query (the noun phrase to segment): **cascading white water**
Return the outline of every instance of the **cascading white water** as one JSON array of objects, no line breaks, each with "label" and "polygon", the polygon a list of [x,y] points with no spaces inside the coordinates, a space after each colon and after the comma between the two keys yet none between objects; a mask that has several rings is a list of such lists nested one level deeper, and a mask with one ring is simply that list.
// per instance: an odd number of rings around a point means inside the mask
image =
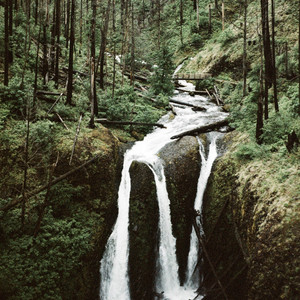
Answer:
[{"label": "cascading white water", "polygon": [[[211,172],[212,166],[217,156],[217,149],[216,142],[219,135],[220,134],[215,133],[208,135],[211,139],[209,149],[207,160],[205,157],[205,150],[203,145],[200,139],[198,137],[199,147],[199,151],[201,158],[201,168],[200,175],[198,181],[197,192],[194,204],[194,210],[200,212],[201,215],[202,209],[203,197],[209,177]],[[185,287],[188,289],[197,289],[199,282],[199,272],[195,269],[198,263],[199,255],[199,246],[198,239],[195,232],[193,227],[190,240],[190,249],[188,257],[188,262],[186,274],[186,278]],[[198,221],[198,225],[202,231],[202,224]]]},{"label": "cascading white water", "polygon": [[[174,96],[175,99],[200,105],[206,107],[206,112],[194,112],[191,108],[175,107],[177,116],[171,119],[169,114],[161,118],[160,122],[168,128],[164,129],[158,128],[146,136],[143,141],[136,142],[134,146],[125,153],[121,180],[118,195],[118,216],[112,233],[108,240],[104,254],[100,264],[101,281],[100,286],[100,300],[130,300],[128,269],[129,246],[128,242],[129,208],[129,204],[131,184],[129,171],[132,161],[138,161],[147,164],[151,169],[155,178],[159,208],[159,227],[160,231],[158,261],[158,275],[156,281],[156,286],[157,292],[163,292],[164,298],[172,300],[185,300],[195,297],[194,286],[180,286],[178,274],[178,266],[176,258],[175,239],[172,234],[172,227],[170,215],[170,202],[168,196],[163,166],[157,154],[167,143],[171,142],[170,138],[174,135],[227,117],[226,113],[219,111],[221,110],[202,96],[191,97],[187,94],[178,94]],[[210,161],[209,157],[206,161]]]}]

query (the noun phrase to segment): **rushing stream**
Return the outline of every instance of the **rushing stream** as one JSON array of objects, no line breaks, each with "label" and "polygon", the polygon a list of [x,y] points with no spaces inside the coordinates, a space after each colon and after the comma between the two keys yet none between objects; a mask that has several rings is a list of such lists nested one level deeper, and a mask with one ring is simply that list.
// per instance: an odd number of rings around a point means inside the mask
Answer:
[{"label": "rushing stream", "polygon": [[[223,119],[227,116],[221,109],[203,97],[199,96],[191,97],[186,93],[174,94],[174,99],[205,107],[207,111],[195,112],[190,108],[175,106],[177,116],[172,119],[168,113],[159,121],[168,128],[163,129],[158,128],[146,136],[143,141],[136,142],[132,148],[125,153],[121,180],[118,195],[118,216],[111,235],[108,240],[101,264],[100,270],[101,274],[100,295],[100,300],[130,300],[128,269],[129,245],[129,212],[131,184],[129,171],[132,161],[144,162],[152,170],[155,179],[159,212],[159,249],[157,257],[157,266],[156,291],[163,294],[163,299],[176,300],[188,300],[196,297],[195,291],[199,284],[199,273],[194,271],[198,258],[198,245],[195,233],[192,230],[190,252],[188,261],[187,278],[185,285],[180,287],[178,272],[178,265],[176,257],[176,241],[172,233],[172,228],[170,210],[170,205],[162,161],[156,154],[167,144],[171,142],[171,137],[182,132]],[[216,140],[220,134],[214,133],[208,134],[210,142],[208,155],[206,159],[203,145],[199,142],[202,165],[198,185],[197,194],[194,209],[201,211],[203,195],[213,162],[217,155]]]}]

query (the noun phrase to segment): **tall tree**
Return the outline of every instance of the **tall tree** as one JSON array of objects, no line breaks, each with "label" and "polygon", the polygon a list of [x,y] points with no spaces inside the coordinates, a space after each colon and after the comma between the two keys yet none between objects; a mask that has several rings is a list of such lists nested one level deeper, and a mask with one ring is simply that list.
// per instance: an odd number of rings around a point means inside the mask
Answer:
[{"label": "tall tree", "polygon": [[247,85],[247,17],[248,1],[246,0],[244,0],[244,28],[243,33],[244,37],[243,44],[243,97],[247,96],[246,95]]},{"label": "tall tree", "polygon": [[264,96],[263,77],[263,67],[264,69],[263,60],[263,49],[261,40],[261,36],[258,31],[259,40],[260,58],[260,65],[259,84],[260,84],[259,89],[259,96],[257,99],[257,112],[256,131],[256,140],[258,144],[262,144],[262,139],[261,137],[263,133],[263,100]]},{"label": "tall tree", "polygon": [[66,48],[68,48],[69,44],[69,36],[70,20],[70,0],[67,0],[67,4],[65,20],[65,34],[66,44]]},{"label": "tall tree", "polygon": [[8,86],[9,78],[8,73],[9,75],[9,1],[11,0],[5,0],[5,9],[4,13],[5,15],[4,19],[5,19],[4,38],[4,45],[5,49],[4,60],[5,58],[4,67],[4,85]]},{"label": "tall tree", "polygon": [[96,97],[95,90],[95,40],[96,20],[96,15],[97,5],[96,0],[92,0],[92,14],[91,23],[90,44],[90,49],[91,47],[90,54],[90,94],[91,114],[91,118],[89,123],[89,127],[94,128],[95,126],[94,120],[95,118]]},{"label": "tall tree", "polygon": [[264,111],[265,119],[268,119],[268,99],[269,95],[268,91],[270,87],[271,89],[273,78],[273,74],[272,76],[273,68],[272,54],[271,47],[270,38],[268,10],[268,0],[261,0],[261,6],[262,26],[263,46],[264,50],[265,72],[265,79],[264,104],[265,108]]},{"label": "tall tree", "polygon": [[68,76],[67,95],[67,104],[71,105],[72,104],[73,84],[73,56],[74,52],[75,36],[75,10],[75,0],[72,0],[71,9],[71,17],[70,34],[70,38],[69,57]]},{"label": "tall tree", "polygon": [[183,25],[184,21],[183,14],[183,0],[180,0],[180,38],[182,46],[183,44]]},{"label": "tall tree", "polygon": [[109,24],[110,11],[111,7],[111,0],[108,0],[105,17],[104,24],[104,25],[101,29],[101,42],[98,60],[97,59],[96,76],[98,73],[98,69],[100,66],[99,78],[100,76],[100,88],[103,89],[104,89],[104,71],[105,57],[105,53],[107,42],[107,36]]},{"label": "tall tree", "polygon": [[115,87],[116,79],[116,5],[115,0],[113,0],[113,79],[112,94],[112,98],[114,98]]},{"label": "tall tree", "polygon": [[276,62],[275,43],[275,5],[274,0],[271,0],[272,8],[272,54],[273,66],[273,70],[272,75],[274,91],[274,101],[275,111],[278,112],[279,112],[278,98],[277,87],[277,77]]},{"label": "tall tree", "polygon": [[45,86],[48,82],[49,78],[49,65],[48,61],[49,57],[48,40],[47,35],[49,27],[49,0],[46,0],[45,13],[43,25],[43,68],[42,72],[43,76],[43,82]]},{"label": "tall tree", "polygon": [[56,87],[58,87],[59,73],[59,67],[60,49],[60,27],[61,9],[60,0],[56,0],[56,27],[55,25],[56,30],[55,35],[56,33],[56,55],[55,60],[55,77]]}]

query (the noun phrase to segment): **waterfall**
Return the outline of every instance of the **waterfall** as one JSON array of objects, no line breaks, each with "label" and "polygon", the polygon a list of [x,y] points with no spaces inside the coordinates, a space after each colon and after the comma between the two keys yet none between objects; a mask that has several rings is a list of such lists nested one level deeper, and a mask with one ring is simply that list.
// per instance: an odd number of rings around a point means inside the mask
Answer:
[{"label": "waterfall", "polygon": [[159,208],[159,222],[160,234],[159,239],[158,264],[158,275],[156,279],[156,290],[160,292],[164,292],[165,296],[179,289],[180,285],[179,283],[178,270],[178,266],[176,258],[176,241],[172,234],[172,228],[170,210],[170,201],[168,197],[168,194],[166,185],[166,181],[162,164],[158,159],[156,164],[151,167],[153,172],[155,180],[157,193],[157,197]]},{"label": "waterfall", "polygon": [[[205,157],[205,150],[203,145],[200,139],[198,137],[199,147],[199,151],[201,158],[201,169],[197,187],[197,192],[194,204],[194,210],[200,212],[201,215],[202,210],[203,196],[206,188],[207,182],[211,173],[212,166],[217,156],[217,151],[216,142],[219,134],[214,133],[211,138],[207,160]],[[188,257],[188,264],[186,274],[186,278],[185,287],[188,289],[197,289],[200,280],[198,271],[194,271],[198,263],[199,255],[199,245],[197,237],[193,227],[190,240],[190,249]],[[199,219],[197,223],[202,232],[202,225]]]},{"label": "waterfall", "polygon": [[[176,257],[176,241],[172,233],[172,228],[170,212],[170,202],[167,191],[163,165],[157,154],[165,145],[171,142],[170,138],[174,135],[212,122],[226,118],[227,114],[223,112],[215,105],[209,102],[206,98],[199,96],[192,97],[185,93],[174,95],[175,99],[181,100],[206,107],[207,111],[195,112],[190,108],[185,108],[179,106],[175,108],[177,114],[175,118],[170,118],[170,113],[161,118],[160,122],[166,126],[166,129],[158,128],[146,136],[143,141],[136,142],[132,148],[125,153],[121,180],[118,195],[118,216],[112,232],[108,240],[100,265],[101,280],[100,285],[100,300],[131,300],[130,293],[128,271],[129,243],[129,234],[128,230],[129,222],[129,208],[131,185],[129,170],[133,161],[145,163],[153,172],[156,184],[157,198],[159,206],[159,245],[157,261],[157,271],[156,286],[157,292],[163,293],[164,299],[177,300],[185,300],[194,298],[196,285],[186,283],[185,286],[180,286],[178,272],[178,265]],[[204,164],[210,170],[213,162],[212,158],[216,152],[215,141],[213,138],[212,140],[207,160],[205,160],[203,147],[200,143],[200,152],[203,166],[200,173],[204,172]],[[199,178],[198,188],[198,192],[195,203],[195,209],[201,209],[201,204],[204,190],[206,185],[207,178],[203,189],[201,181]],[[191,247],[190,257],[198,257],[196,240],[195,246]],[[191,270],[193,264],[191,258]],[[197,254],[191,255],[192,251]]]}]

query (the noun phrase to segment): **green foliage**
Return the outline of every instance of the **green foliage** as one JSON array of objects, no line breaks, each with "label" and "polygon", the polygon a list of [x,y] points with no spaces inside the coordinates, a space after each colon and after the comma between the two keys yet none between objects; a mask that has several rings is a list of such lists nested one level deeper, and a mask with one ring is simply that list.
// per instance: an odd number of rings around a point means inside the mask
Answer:
[{"label": "green foliage", "polygon": [[172,95],[174,89],[172,81],[172,73],[174,69],[172,59],[172,55],[167,46],[162,46],[160,50],[157,51],[154,55],[156,59],[157,66],[154,69],[154,73],[152,77],[151,78],[151,88],[154,94],[157,95],[159,94]]},{"label": "green foliage", "polygon": [[236,37],[232,31],[232,30],[228,28],[223,31],[219,33],[218,34],[215,40],[215,41],[219,43],[224,47],[231,43],[232,42],[236,39]]},{"label": "green foliage", "polygon": [[137,99],[137,95],[136,95],[132,86],[124,85],[124,86],[116,90],[115,93],[114,99],[110,99],[111,95],[109,97],[106,102],[106,104],[108,108],[107,112],[107,116],[110,120],[129,121],[132,117],[133,108],[135,103]]},{"label": "green foliage", "polygon": [[[2,262],[0,268],[0,294],[8,299],[63,299],[73,293],[72,289],[76,289],[71,279],[82,267],[80,258],[91,248],[89,243],[91,231],[85,225],[82,218],[84,215],[74,215],[70,218],[62,220],[53,218],[51,214],[51,208],[45,215],[39,235],[35,238],[30,234],[25,234],[21,235],[17,233],[18,229],[20,209],[10,212],[2,221],[2,231],[6,232],[8,228],[16,235],[14,239],[10,239],[2,246],[0,257]],[[6,226],[8,221],[11,227]]]},{"label": "green foliage", "polygon": [[264,155],[265,153],[265,149],[261,146],[254,142],[252,142],[245,144],[241,145],[235,153],[235,156],[240,160],[245,161],[257,159],[261,159]]}]

